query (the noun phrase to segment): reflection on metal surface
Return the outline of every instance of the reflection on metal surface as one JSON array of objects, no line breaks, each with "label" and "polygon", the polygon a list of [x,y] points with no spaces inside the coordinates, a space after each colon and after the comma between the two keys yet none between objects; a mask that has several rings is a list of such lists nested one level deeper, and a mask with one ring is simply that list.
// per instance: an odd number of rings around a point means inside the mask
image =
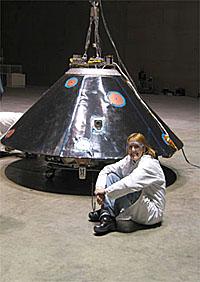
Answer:
[{"label": "reflection on metal surface", "polygon": [[[61,77],[22,117],[11,129],[12,135],[2,138],[2,143],[7,146],[27,152],[43,155],[77,159],[90,159],[111,160],[123,158],[126,153],[126,139],[132,132],[140,132],[146,137],[147,141],[159,155],[167,156],[172,154],[176,151],[175,147],[168,144],[164,141],[162,136],[167,132],[170,138],[178,149],[182,148],[183,144],[178,138],[156,114],[148,107],[142,99],[138,97],[126,81],[116,69],[92,69],[73,68]],[[76,71],[76,75],[71,73]]]},{"label": "reflection on metal surface", "polygon": [[80,138],[76,141],[75,145],[75,149],[76,149],[81,152],[89,152],[91,149],[91,145],[90,141],[86,138]]},{"label": "reflection on metal surface", "polygon": [[88,68],[71,68],[65,73],[68,75],[75,75],[86,76],[84,75],[93,76],[121,76],[119,72],[117,70],[113,69],[104,69]]}]

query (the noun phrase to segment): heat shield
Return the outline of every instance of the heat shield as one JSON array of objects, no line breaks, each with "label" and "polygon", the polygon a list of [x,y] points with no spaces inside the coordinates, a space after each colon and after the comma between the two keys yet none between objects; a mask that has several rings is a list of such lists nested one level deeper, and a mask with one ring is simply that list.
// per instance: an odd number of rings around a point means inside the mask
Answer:
[{"label": "heat shield", "polygon": [[126,152],[126,140],[129,135],[134,132],[140,132],[146,137],[147,141],[159,155],[165,156],[169,156],[182,147],[183,143],[178,138],[168,127],[149,107],[129,85],[122,75],[115,69],[75,68],[71,68],[48,90],[44,93],[41,97],[9,130],[1,141],[5,145],[26,152],[51,156],[57,156],[69,158],[110,159],[119,159],[125,156]]}]

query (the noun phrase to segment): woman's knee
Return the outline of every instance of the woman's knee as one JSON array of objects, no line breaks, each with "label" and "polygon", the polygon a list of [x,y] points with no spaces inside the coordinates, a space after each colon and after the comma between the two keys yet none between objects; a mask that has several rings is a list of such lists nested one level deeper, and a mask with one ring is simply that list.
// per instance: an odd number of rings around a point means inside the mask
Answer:
[{"label": "woman's knee", "polygon": [[108,174],[107,179],[107,186],[106,184],[107,187],[116,182],[120,180],[120,177],[116,174],[111,172],[111,173]]}]

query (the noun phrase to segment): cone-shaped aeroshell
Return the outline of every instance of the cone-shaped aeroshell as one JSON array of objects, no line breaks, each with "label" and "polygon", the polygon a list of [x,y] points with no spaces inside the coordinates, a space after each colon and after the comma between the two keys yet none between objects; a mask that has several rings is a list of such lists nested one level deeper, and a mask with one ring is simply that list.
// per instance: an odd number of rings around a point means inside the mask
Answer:
[{"label": "cone-shaped aeroshell", "polygon": [[140,132],[146,137],[147,141],[159,155],[167,156],[172,154],[178,149],[182,148],[183,144],[177,137],[155,113],[150,110],[129,86],[126,81],[117,70],[113,69],[77,68],[71,68],[47,91],[41,97],[22,117],[9,131],[2,140],[3,144],[22,151],[53,156],[76,158],[105,159],[116,159],[124,157],[126,153],[126,140],[129,135],[134,132]]}]

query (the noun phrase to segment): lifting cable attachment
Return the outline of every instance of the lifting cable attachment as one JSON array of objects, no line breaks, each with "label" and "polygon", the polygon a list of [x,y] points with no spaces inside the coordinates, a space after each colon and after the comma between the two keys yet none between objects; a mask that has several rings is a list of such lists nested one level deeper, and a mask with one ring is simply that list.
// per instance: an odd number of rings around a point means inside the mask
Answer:
[{"label": "lifting cable attachment", "polygon": [[94,22],[94,41],[93,46],[96,50],[96,58],[100,58],[101,56],[100,38],[99,33],[99,9],[98,7],[99,1],[91,0],[88,1],[91,3],[90,17],[90,21],[86,38],[85,49],[85,51],[82,57],[82,58],[85,62],[87,59],[87,55],[88,49],[90,45],[91,35],[92,29],[92,25]]}]

